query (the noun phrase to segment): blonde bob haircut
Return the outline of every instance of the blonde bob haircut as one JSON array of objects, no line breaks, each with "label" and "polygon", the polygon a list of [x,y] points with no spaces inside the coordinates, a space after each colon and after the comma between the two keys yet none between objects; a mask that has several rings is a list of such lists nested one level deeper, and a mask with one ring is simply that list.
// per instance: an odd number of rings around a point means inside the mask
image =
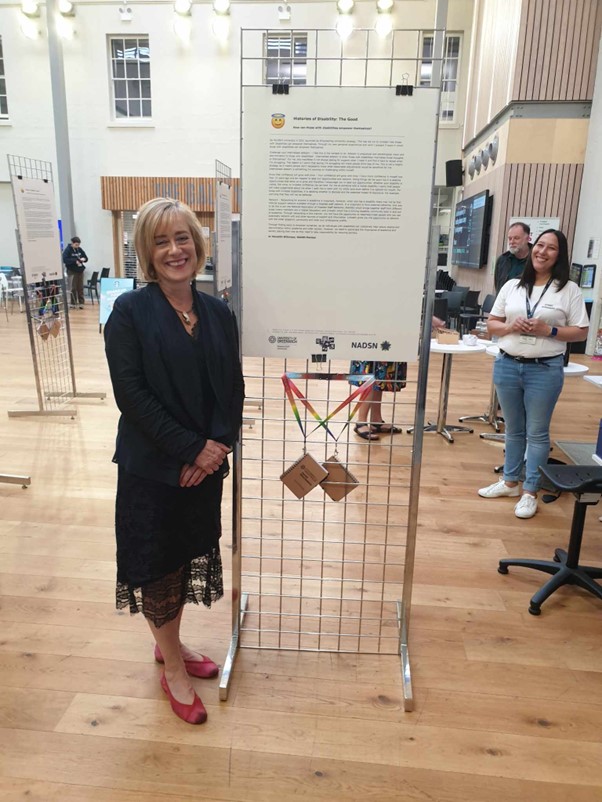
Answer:
[{"label": "blonde bob haircut", "polygon": [[173,199],[160,197],[151,200],[142,205],[138,211],[134,229],[134,244],[141,271],[148,282],[155,282],[159,279],[152,263],[152,252],[155,246],[155,238],[157,230],[163,225],[171,222],[178,218],[189,228],[195,247],[197,258],[196,270],[193,275],[200,272],[204,268],[206,259],[206,248],[201,226],[194,212],[185,204]]}]

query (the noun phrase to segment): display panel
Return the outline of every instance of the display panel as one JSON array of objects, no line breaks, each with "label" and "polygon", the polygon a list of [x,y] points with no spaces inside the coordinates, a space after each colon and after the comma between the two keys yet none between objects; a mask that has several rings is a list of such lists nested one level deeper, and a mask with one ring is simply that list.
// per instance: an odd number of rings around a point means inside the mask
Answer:
[{"label": "display panel", "polygon": [[572,263],[570,268],[569,279],[574,282],[578,285],[580,285],[583,266],[577,263]]},{"label": "display panel", "polygon": [[582,289],[590,289],[594,287],[596,268],[596,264],[589,264],[583,266],[580,285]]},{"label": "display panel", "polygon": [[479,269],[486,263],[489,240],[490,204],[490,196],[488,190],[456,203],[454,223],[454,237],[452,251],[452,264],[460,267]]}]

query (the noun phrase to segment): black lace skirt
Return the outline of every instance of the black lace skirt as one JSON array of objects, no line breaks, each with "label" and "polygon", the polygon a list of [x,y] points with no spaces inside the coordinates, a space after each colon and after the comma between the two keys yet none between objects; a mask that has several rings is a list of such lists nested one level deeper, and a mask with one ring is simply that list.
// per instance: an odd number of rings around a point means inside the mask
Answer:
[{"label": "black lace skirt", "polygon": [[223,479],[219,474],[208,475],[201,484],[192,488],[179,488],[136,476],[119,467],[116,506],[117,576],[116,600],[117,608],[129,607],[131,613],[141,612],[158,627],[175,618],[186,602],[201,603],[208,607],[223,595],[223,580],[219,541],[221,534],[221,503]]}]

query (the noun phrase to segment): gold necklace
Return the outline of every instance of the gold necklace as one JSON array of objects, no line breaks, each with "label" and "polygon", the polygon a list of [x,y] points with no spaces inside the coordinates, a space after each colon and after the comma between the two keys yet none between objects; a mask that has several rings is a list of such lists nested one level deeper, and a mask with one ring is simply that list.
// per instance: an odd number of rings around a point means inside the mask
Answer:
[{"label": "gold necklace", "polygon": [[195,307],[192,307],[187,311],[180,310],[174,307],[173,307],[178,314],[180,314],[184,322],[188,326],[192,326],[192,322],[189,316],[193,311]]}]

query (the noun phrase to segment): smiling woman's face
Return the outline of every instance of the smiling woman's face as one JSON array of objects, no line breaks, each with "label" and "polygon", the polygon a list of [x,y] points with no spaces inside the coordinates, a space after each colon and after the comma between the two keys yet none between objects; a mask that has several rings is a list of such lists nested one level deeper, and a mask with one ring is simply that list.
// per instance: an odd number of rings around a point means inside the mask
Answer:
[{"label": "smiling woman's face", "polygon": [[533,247],[531,255],[532,264],[537,274],[541,276],[545,276],[550,275],[558,258],[559,250],[559,246],[558,239],[555,234],[549,232],[541,236]]},{"label": "smiling woman's face", "polygon": [[189,227],[182,216],[178,215],[159,224],[154,235],[154,244],[152,248],[150,260],[156,272],[159,283],[174,284],[190,281],[197,269],[197,256],[194,241]]}]

